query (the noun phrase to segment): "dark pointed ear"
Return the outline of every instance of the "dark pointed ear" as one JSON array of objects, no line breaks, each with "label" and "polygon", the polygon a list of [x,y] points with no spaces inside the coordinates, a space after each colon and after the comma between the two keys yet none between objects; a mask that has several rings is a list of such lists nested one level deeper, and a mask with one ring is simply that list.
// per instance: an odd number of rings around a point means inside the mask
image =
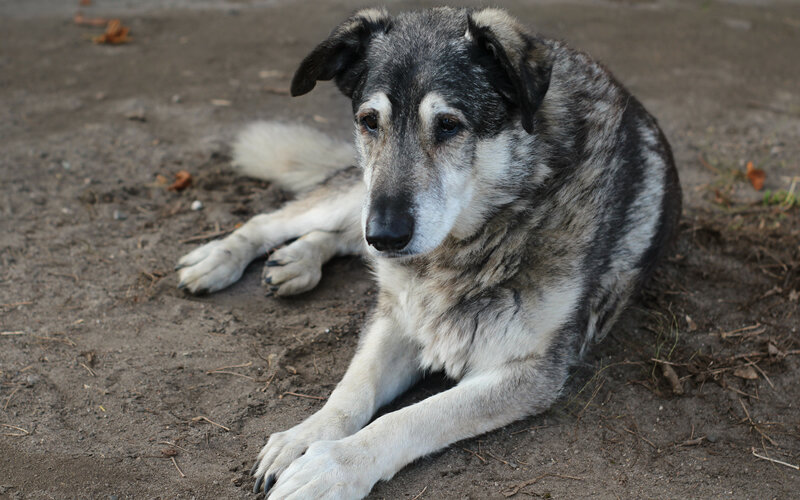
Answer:
[{"label": "dark pointed ear", "polygon": [[472,38],[478,48],[487,51],[504,73],[492,83],[501,94],[519,107],[523,128],[529,133],[533,132],[534,115],[540,106],[548,89],[552,65],[547,48],[538,40],[525,32],[519,23],[503,10],[492,8],[487,8],[482,10],[470,12],[468,16],[468,27],[467,36]]},{"label": "dark pointed ear", "polygon": [[387,32],[391,25],[391,18],[385,9],[370,8],[359,11],[350,18],[334,29],[330,36],[316,47],[301,63],[293,78],[291,86],[291,95],[296,96],[306,94],[314,88],[317,81],[327,81],[335,78],[337,85],[346,96],[351,97],[366,70],[364,58],[368,44],[374,35]]}]

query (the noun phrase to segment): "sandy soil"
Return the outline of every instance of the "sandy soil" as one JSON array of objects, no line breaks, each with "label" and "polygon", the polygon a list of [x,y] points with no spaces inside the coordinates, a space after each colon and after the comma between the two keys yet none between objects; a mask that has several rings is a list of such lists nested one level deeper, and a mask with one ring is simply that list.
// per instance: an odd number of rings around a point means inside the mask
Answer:
[{"label": "sandy soil", "polygon": [[[173,1],[174,11],[156,11],[156,4],[96,0],[84,15],[122,13],[134,40],[125,46],[97,46],[88,39],[100,29],[75,26],[63,2],[40,0],[0,4],[0,498],[242,498],[252,496],[247,470],[269,433],[290,427],[320,407],[320,400],[286,395],[287,391],[323,399],[342,375],[376,291],[358,259],[339,259],[329,264],[319,289],[288,301],[263,296],[257,262],[238,285],[209,297],[194,298],[177,291],[172,265],[205,235],[230,229],[254,214],[278,207],[286,195],[267,184],[231,176],[227,142],[242,124],[260,117],[311,123],[345,139],[350,134],[347,102],[329,84],[295,100],[282,94],[299,59],[357,4],[348,0],[319,6],[313,2],[204,1],[199,6]],[[660,120],[674,147],[687,200],[678,247],[616,329],[575,371],[562,399],[551,410],[416,462],[373,490],[372,498],[503,498],[507,496],[558,498],[790,498],[800,489],[800,472],[754,455],[800,464],[800,304],[800,227],[797,210],[766,204],[740,173],[748,160],[766,171],[766,189],[787,191],[800,171],[800,64],[800,8],[789,4],[629,1],[596,3],[508,2],[510,10],[545,34],[563,38],[605,62]],[[185,168],[195,176],[193,186],[179,193],[167,191],[160,181]],[[449,384],[433,375],[398,404],[420,399]],[[663,362],[670,362],[679,386],[666,379]],[[205,204],[202,211],[189,209],[195,199]]]}]

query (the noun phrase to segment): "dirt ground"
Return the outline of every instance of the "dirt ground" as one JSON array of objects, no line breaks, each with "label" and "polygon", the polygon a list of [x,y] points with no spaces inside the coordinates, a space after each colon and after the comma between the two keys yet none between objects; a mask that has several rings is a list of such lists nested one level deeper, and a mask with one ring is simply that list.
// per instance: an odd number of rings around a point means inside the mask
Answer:
[{"label": "dirt ground", "polygon": [[[285,95],[289,77],[303,55],[358,4],[354,2],[216,1],[166,3],[95,0],[83,16],[119,16],[131,30],[132,42],[118,46],[94,45],[89,38],[103,30],[73,23],[78,1],[31,0],[0,3],[0,434],[0,498],[252,498],[247,471],[270,432],[287,429],[318,409],[344,372],[376,290],[359,259],[338,259],[328,265],[321,285],[311,293],[288,300],[266,297],[259,281],[261,262],[250,267],[240,284],[202,299],[181,294],[171,269],[177,259],[210,236],[280,204],[287,196],[268,184],[234,177],[229,170],[229,140],[240,126],[259,117],[310,123],[346,139],[350,134],[349,105],[329,83],[296,100]],[[371,498],[797,498],[800,471],[778,463],[800,464],[800,223],[790,193],[800,172],[800,6],[791,3],[610,1],[564,3],[519,1],[504,4],[527,24],[548,35],[563,38],[605,62],[659,119],[674,148],[684,190],[685,208],[677,249],[614,330],[576,369],[561,400],[551,410],[417,461],[374,489]],[[435,374],[403,398],[401,405],[439,391],[449,383]],[[748,161],[766,172],[765,197],[742,174]],[[179,193],[164,186],[180,169],[192,172],[194,184]],[[433,4],[395,2],[391,11]],[[189,207],[196,199],[205,206],[197,212]]]}]

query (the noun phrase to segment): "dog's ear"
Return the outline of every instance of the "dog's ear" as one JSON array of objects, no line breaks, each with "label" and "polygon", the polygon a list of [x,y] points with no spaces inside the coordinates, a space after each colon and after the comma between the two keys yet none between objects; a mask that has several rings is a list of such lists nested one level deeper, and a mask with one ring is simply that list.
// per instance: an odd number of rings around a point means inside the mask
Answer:
[{"label": "dog's ear", "polygon": [[492,82],[501,94],[519,107],[523,128],[529,133],[533,132],[534,115],[540,106],[549,87],[552,64],[550,60],[549,52],[544,45],[535,38],[527,34],[515,19],[502,10],[493,8],[487,8],[482,10],[470,12],[468,16],[468,27],[467,36],[499,66],[503,73]]},{"label": "dog's ear", "polygon": [[335,80],[338,87],[346,96],[351,97],[366,69],[364,58],[368,44],[374,35],[387,32],[391,25],[391,19],[385,8],[372,8],[359,11],[336,28],[327,39],[320,43],[301,63],[292,80],[291,89],[292,96],[298,96],[308,93],[314,88],[317,81]]}]

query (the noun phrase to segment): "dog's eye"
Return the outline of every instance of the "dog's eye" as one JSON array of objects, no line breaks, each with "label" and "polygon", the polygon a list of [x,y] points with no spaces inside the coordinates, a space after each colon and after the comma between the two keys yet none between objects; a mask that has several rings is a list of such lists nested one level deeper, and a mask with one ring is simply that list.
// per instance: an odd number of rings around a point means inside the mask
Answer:
[{"label": "dog's eye", "polygon": [[450,116],[445,116],[438,119],[438,126],[439,130],[442,134],[446,136],[453,135],[457,133],[460,128],[460,124],[458,120]]},{"label": "dog's eye", "polygon": [[360,121],[363,127],[370,132],[374,132],[377,131],[378,125],[378,121],[377,117],[375,113],[370,113],[361,117]]}]

